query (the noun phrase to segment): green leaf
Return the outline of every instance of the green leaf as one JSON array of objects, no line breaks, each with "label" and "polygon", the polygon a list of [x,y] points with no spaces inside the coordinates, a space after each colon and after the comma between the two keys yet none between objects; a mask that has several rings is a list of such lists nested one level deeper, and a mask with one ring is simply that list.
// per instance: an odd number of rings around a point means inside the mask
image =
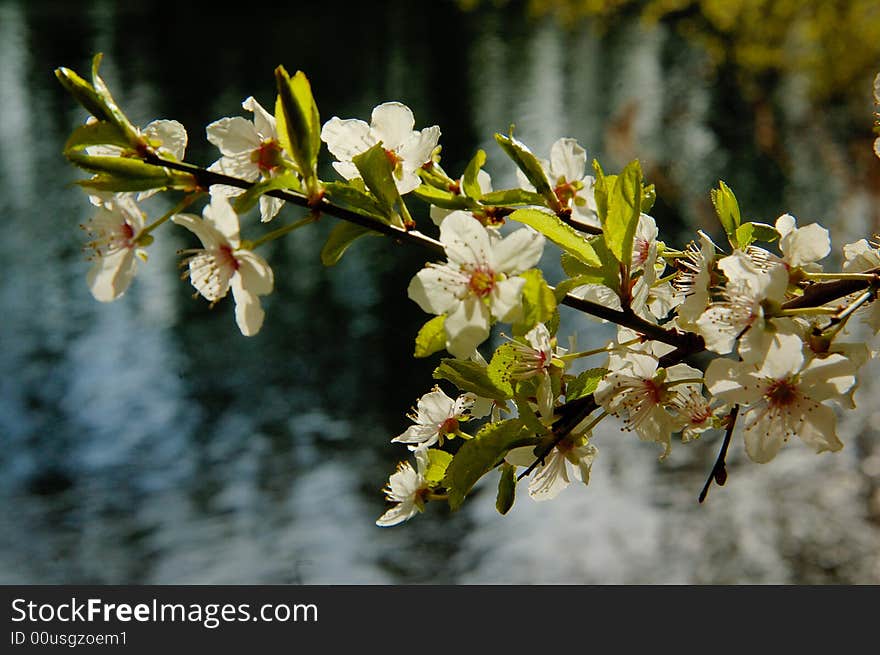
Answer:
[{"label": "green leaf", "polygon": [[76,165],[86,170],[97,173],[108,173],[120,178],[145,180],[150,179],[163,182],[170,181],[173,173],[167,168],[150,164],[129,157],[88,155],[78,150],[66,151],[66,156]]},{"label": "green leaf", "polygon": [[512,213],[509,218],[529,226],[541,233],[551,241],[587,265],[598,268],[602,263],[591,245],[588,239],[560,220],[556,215],[536,209],[519,209]]},{"label": "green leaf", "polygon": [[508,137],[496,132],[495,139],[508,156],[513,160],[517,167],[521,170],[540,196],[542,196],[549,207],[555,210],[559,208],[559,201],[555,194],[540,162],[527,146],[513,137],[511,133]]},{"label": "green leaf", "polygon": [[194,182],[185,183],[181,182],[176,183],[170,178],[151,178],[122,177],[107,173],[100,173],[88,179],[79,180],[75,183],[82,188],[97,191],[104,191],[117,193],[128,192],[137,192],[155,189],[178,188],[193,188]]},{"label": "green leaf", "polygon": [[366,186],[374,195],[383,211],[383,215],[392,220],[399,219],[395,207],[403,204],[394,180],[391,164],[386,155],[383,145],[379,143],[353,158],[353,162],[357,168]]},{"label": "green leaf", "polygon": [[384,214],[384,210],[373,196],[367,192],[363,182],[359,177],[346,182],[331,182],[325,183],[324,188],[328,198],[357,210],[361,213],[365,213],[381,222],[389,223]]},{"label": "green leaf", "polygon": [[434,371],[432,376],[436,379],[444,379],[454,384],[462,391],[471,391],[479,396],[496,400],[504,400],[510,397],[505,389],[501,389],[490,380],[486,371],[486,367],[472,361],[447,358],[442,360],[439,366]]},{"label": "green leaf", "polygon": [[102,53],[98,53],[93,57],[92,68],[92,85],[108,115],[108,121],[116,125],[127,135],[129,145],[135,147],[144,141],[138,129],[132,124],[113,98],[106,84],[97,72],[103,57]]},{"label": "green leaf", "polygon": [[65,89],[92,115],[100,121],[113,123],[113,117],[105,105],[102,98],[96,91],[93,86],[73,71],[64,67],[60,67],[55,70],[56,77]]},{"label": "green leaf", "polygon": [[741,223],[741,215],[737,200],[733,192],[723,181],[719,181],[719,189],[712,189],[710,193],[712,202],[722,226],[731,242],[736,238],[736,232]]},{"label": "green leaf", "polygon": [[321,123],[318,111],[307,76],[301,71],[297,71],[291,78],[283,66],[278,66],[275,71],[278,94],[276,105],[276,126],[281,144],[293,157],[302,176],[308,181],[317,179],[317,161],[321,143],[320,138]]},{"label": "green leaf", "polygon": [[486,369],[486,373],[491,383],[504,392],[506,398],[512,398],[514,391],[510,377],[512,368],[515,364],[516,360],[516,349],[514,343],[504,343],[496,349]]},{"label": "green leaf", "polygon": [[515,467],[506,462],[501,465],[501,472],[496,499],[496,509],[500,514],[505,515],[512,507],[515,501],[516,484]]},{"label": "green leaf", "polygon": [[589,284],[605,284],[604,278],[601,273],[595,273],[593,274],[581,275],[566,279],[557,284],[555,288],[555,298],[559,303],[570,292],[576,288],[582,286]]},{"label": "green leaf", "polygon": [[603,368],[594,368],[583,371],[575,378],[567,383],[566,388],[566,403],[594,393],[599,383],[609,371]]},{"label": "green leaf", "polygon": [[634,237],[639,220],[643,195],[642,174],[639,160],[634,160],[618,175],[604,175],[598,162],[593,161],[596,174],[595,195],[605,242],[609,250],[617,261],[627,267],[631,262]]},{"label": "green leaf", "polygon": [[249,211],[258,203],[261,196],[270,191],[277,190],[290,190],[301,193],[302,189],[300,181],[298,177],[295,173],[290,172],[285,174],[269,178],[255,184],[234,200],[233,205],[235,211],[239,214],[243,214]]},{"label": "green leaf", "polygon": [[482,191],[478,182],[478,174],[486,162],[486,152],[479,148],[468,164],[463,175],[462,182],[462,190],[466,196],[472,199],[477,200],[481,199]]},{"label": "green leaf", "polygon": [[322,249],[320,254],[322,263],[326,266],[333,266],[339,261],[345,252],[354,241],[364,236],[377,236],[380,234],[362,226],[344,221],[341,221],[334,226],[329,235],[327,240]]},{"label": "green leaf", "polygon": [[643,186],[641,204],[641,213],[649,213],[653,207],[656,200],[656,192],[654,184]]},{"label": "green leaf", "polygon": [[472,205],[472,202],[464,196],[426,184],[422,184],[412,192],[415,197],[427,203],[446,209],[456,210],[459,209],[466,209]]},{"label": "green leaf", "polygon": [[113,145],[123,147],[129,147],[128,139],[118,126],[108,122],[99,121],[81,126],[74,129],[64,146],[65,151],[79,150],[90,146],[101,145]]},{"label": "green leaf", "polygon": [[445,315],[439,315],[426,322],[419,331],[415,340],[415,345],[414,358],[424,358],[446,348],[446,336],[444,327],[445,323]]},{"label": "green leaf", "polygon": [[773,226],[767,224],[754,222],[748,222],[742,224],[736,229],[735,236],[738,247],[743,249],[755,241],[760,241],[769,243],[779,238],[779,234]]},{"label": "green leaf", "polygon": [[537,415],[529,403],[528,398],[537,396],[537,378],[533,378],[522,381],[518,384],[514,401],[516,405],[519,417],[532,433],[540,435],[544,435],[550,432],[549,428],[541,422]]},{"label": "green leaf", "polygon": [[522,295],[523,319],[513,325],[513,333],[517,336],[525,334],[539,323],[544,323],[550,319],[556,310],[556,297],[544,279],[542,272],[538,269],[530,269],[519,275],[527,280],[523,288]]},{"label": "green leaf", "polygon": [[425,473],[425,477],[428,483],[434,486],[440,483],[444,478],[447,469],[453,458],[452,454],[439,449],[430,449],[427,451],[429,462],[428,467]]},{"label": "green leaf", "polygon": [[542,206],[546,205],[544,198],[541,195],[534,192],[522,189],[509,189],[494,191],[484,194],[480,198],[480,202],[485,205],[497,206],[501,207],[508,206],[537,205]]},{"label": "green leaf", "polygon": [[457,510],[478,480],[497,466],[511,448],[537,443],[519,419],[509,419],[485,425],[473,439],[464,441],[447,468],[443,484],[448,490],[450,510]]}]

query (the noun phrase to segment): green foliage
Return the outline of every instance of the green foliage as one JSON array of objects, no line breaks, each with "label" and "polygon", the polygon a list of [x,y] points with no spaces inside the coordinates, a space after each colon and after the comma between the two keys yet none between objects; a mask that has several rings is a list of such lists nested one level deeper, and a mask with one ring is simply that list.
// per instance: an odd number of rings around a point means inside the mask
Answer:
[{"label": "green foliage", "polygon": [[527,208],[514,211],[509,218],[529,226],[541,233],[548,239],[573,256],[588,266],[598,268],[602,263],[587,238],[559,219],[556,215],[540,210]]},{"label": "green foliage", "polygon": [[432,448],[427,451],[429,462],[425,477],[427,481],[430,485],[435,486],[443,481],[448,467],[453,458],[452,454],[439,449]]},{"label": "green foliage", "polygon": [[485,425],[473,439],[464,442],[453,457],[446,471],[443,484],[448,489],[449,505],[453,511],[459,508],[467,495],[479,479],[496,467],[511,448],[533,444],[537,441],[519,419],[510,419]]},{"label": "green foliage", "polygon": [[755,241],[760,241],[769,243],[779,238],[779,234],[773,226],[767,224],[754,222],[748,222],[742,224],[736,229],[734,237],[739,248],[743,249]]},{"label": "green foliage", "polygon": [[354,241],[364,236],[378,236],[378,233],[373,231],[368,228],[355,224],[341,221],[334,226],[329,235],[321,251],[320,255],[322,263],[326,266],[333,266],[339,261],[345,252]]},{"label": "green foliage", "polygon": [[107,122],[99,121],[77,127],[68,139],[64,147],[65,152],[83,149],[90,146],[101,145],[113,145],[127,148],[129,144],[127,137],[118,126]]},{"label": "green foliage", "polygon": [[196,187],[195,180],[187,173],[174,172],[164,167],[148,164],[135,159],[112,156],[98,156],[88,155],[78,150],[70,150],[65,153],[70,160],[78,166],[97,175],[90,179],[78,181],[77,184],[85,188],[104,191],[123,192],[170,188],[191,189]]},{"label": "green foliage", "polygon": [[567,402],[573,401],[593,393],[596,389],[599,383],[608,373],[608,369],[600,368],[593,368],[584,371],[575,378],[566,384],[566,392],[565,397]]},{"label": "green foliage", "polygon": [[416,337],[415,341],[414,358],[424,358],[444,349],[446,345],[445,322],[445,315],[439,315],[426,322],[419,331]]},{"label": "green foliage", "polygon": [[462,209],[466,209],[473,204],[468,198],[459,194],[455,194],[450,191],[427,184],[422,184],[412,192],[415,197],[427,203],[443,208],[453,210]]},{"label": "green foliage", "polygon": [[485,164],[487,158],[485,151],[479,149],[466,167],[462,180],[462,190],[465,196],[478,201],[483,193],[478,182],[478,173]]},{"label": "green foliage", "polygon": [[593,161],[597,179],[594,190],[605,243],[610,252],[618,262],[625,266],[629,266],[631,262],[634,238],[641,211],[643,195],[642,173],[639,161],[634,159],[619,175],[605,175],[597,162]]},{"label": "green foliage", "polygon": [[298,71],[291,78],[283,66],[278,66],[275,71],[278,94],[275,111],[276,125],[281,145],[291,154],[310,192],[317,188],[317,162],[321,143],[320,136],[321,126],[319,114],[308,79],[302,71]]},{"label": "green foliage", "polygon": [[549,433],[550,429],[542,423],[529,403],[529,397],[534,398],[537,392],[537,386],[534,379],[521,381],[517,386],[516,395],[514,401],[516,405],[519,419],[527,426],[532,433],[539,435],[544,435]]},{"label": "green foliage", "polygon": [[515,466],[506,462],[501,465],[501,472],[496,499],[496,509],[500,514],[505,515],[512,507],[515,501],[516,483]]},{"label": "green foliage", "polygon": [[383,207],[377,201],[365,188],[363,180],[358,178],[345,182],[327,182],[324,186],[326,196],[334,202],[347,206],[383,223],[388,223]]},{"label": "green foliage", "polygon": [[542,196],[534,192],[522,189],[508,189],[495,191],[484,194],[480,197],[480,202],[485,205],[501,207],[529,205],[535,205],[544,206],[544,200]]},{"label": "green foliage", "polygon": [[523,335],[540,323],[546,323],[556,311],[556,297],[544,279],[542,272],[538,269],[530,269],[519,275],[527,280],[522,292],[523,319],[512,326],[514,335]]},{"label": "green foliage", "polygon": [[498,387],[488,376],[486,367],[472,361],[447,358],[442,360],[439,366],[434,371],[432,376],[436,379],[444,379],[456,385],[460,390],[473,392],[479,396],[496,400],[505,400],[511,396],[506,389]]},{"label": "green foliage", "polygon": [[384,216],[394,223],[400,224],[400,217],[397,211],[397,206],[405,215],[405,208],[395,183],[391,164],[381,143],[379,143],[353,158],[353,162],[357,168],[366,186],[376,198]]},{"label": "green foliage", "polygon": [[490,381],[500,390],[505,394],[505,398],[509,398],[513,397],[514,391],[510,378],[511,370],[516,361],[516,349],[514,343],[506,343],[499,346],[495,351],[486,369],[486,373]]},{"label": "green foliage", "polygon": [[302,189],[298,176],[294,173],[290,172],[285,174],[279,175],[256,183],[233,201],[233,207],[237,213],[242,214],[248,212],[258,203],[261,196],[271,191],[280,190],[291,190],[301,193]]},{"label": "green foliage", "polygon": [[741,215],[739,205],[733,192],[723,181],[719,181],[719,189],[712,189],[710,193],[712,202],[720,222],[732,245],[736,247],[737,238],[736,234],[741,222]]},{"label": "green foliage", "polygon": [[512,128],[508,137],[499,133],[495,133],[495,140],[523,173],[536,190],[537,194],[541,196],[547,206],[554,210],[560,209],[559,201],[555,194],[540,162],[527,146],[513,137]]}]

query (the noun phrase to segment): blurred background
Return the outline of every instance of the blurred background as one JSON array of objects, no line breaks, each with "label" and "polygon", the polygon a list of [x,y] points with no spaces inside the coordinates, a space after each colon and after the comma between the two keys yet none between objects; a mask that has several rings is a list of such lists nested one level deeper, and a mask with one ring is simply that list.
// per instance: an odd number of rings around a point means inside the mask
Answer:
[{"label": "blurred background", "polygon": [[[85,194],[70,183],[83,176],[62,157],[63,142],[86,115],[58,84],[52,70],[63,65],[87,75],[93,53],[105,52],[102,75],[137,125],[161,117],[182,121],[190,135],[187,160],[207,165],[219,156],[205,138],[204,125],[223,116],[244,115],[239,103],[249,95],[272,107],[275,65],[308,73],[322,116],[368,118],[373,105],[399,99],[414,110],[418,127],[440,124],[445,170],[459,175],[477,147],[485,148],[496,189],[515,184],[514,170],[491,137],[515,122],[518,136],[544,157],[557,137],[573,136],[611,172],[638,156],[659,194],[654,213],[666,241],[680,247],[713,220],[708,190],[721,178],[735,190],[746,218],[771,223],[783,212],[830,227],[835,246],[871,235],[880,221],[880,161],[872,153],[872,79],[880,69],[880,7],[872,0],[845,2],[742,0],[463,2],[288,3],[251,2],[220,10],[215,3],[0,1],[0,215],[3,219],[0,354],[0,583],[880,583],[880,446],[875,367],[866,368],[856,400],[861,409],[841,415],[842,452],[818,457],[796,439],[768,466],[749,463],[736,439],[728,459],[729,481],[700,506],[696,501],[722,437],[711,433],[658,462],[659,451],[606,421],[593,439],[600,450],[589,487],[570,487],[552,503],[534,503],[524,490],[506,518],[494,512],[494,475],[456,515],[436,506],[399,528],[374,527],[385,506],[380,489],[406,451],[389,440],[408,426],[404,414],[431,385],[437,358],[412,360],[413,337],[427,317],[406,296],[407,282],[424,262],[423,254],[380,238],[358,242],[335,268],[323,269],[317,255],[334,218],[273,243],[264,252],[276,272],[276,291],[266,299],[267,323],[255,339],[239,335],[228,300],[211,309],[179,277],[176,250],[193,244],[186,230],[161,229],[131,289],[114,304],[99,304],[88,293],[81,224],[92,214]],[[580,344],[603,343],[610,330],[564,309],[562,334],[577,333]],[[171,198],[156,198],[145,204],[153,218],[170,206]],[[253,213],[243,220],[245,234],[259,234]],[[276,221],[293,221],[300,211],[287,207]],[[324,176],[334,177],[325,151]]]}]

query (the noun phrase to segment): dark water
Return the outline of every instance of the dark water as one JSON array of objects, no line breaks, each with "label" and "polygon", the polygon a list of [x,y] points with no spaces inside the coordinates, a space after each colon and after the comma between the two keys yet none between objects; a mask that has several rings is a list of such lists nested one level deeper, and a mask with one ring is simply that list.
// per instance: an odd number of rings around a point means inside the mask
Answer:
[{"label": "dark water", "polygon": [[[430,385],[433,364],[410,358],[413,336],[426,317],[404,296],[409,279],[424,260],[422,254],[377,238],[358,243],[335,269],[322,269],[317,254],[333,219],[275,243],[264,252],[276,272],[276,291],[266,300],[267,321],[258,338],[246,339],[235,328],[229,301],[209,310],[178,277],[175,251],[189,243],[183,231],[161,230],[129,293],[109,306],[93,301],[86,288],[80,224],[91,214],[85,195],[70,184],[80,174],[61,157],[63,141],[85,116],[57,83],[51,71],[60,64],[86,73],[92,53],[105,52],[103,74],[135,122],[174,117],[189,129],[188,160],[208,164],[217,156],[203,136],[206,123],[240,113],[239,104],[249,94],[271,107],[276,64],[308,72],[323,117],[367,117],[373,105],[395,98],[413,107],[418,125],[440,124],[446,170],[460,172],[476,147],[486,148],[498,189],[515,178],[491,138],[514,121],[518,135],[542,154],[559,136],[574,136],[610,170],[639,155],[662,198],[654,213],[672,242],[708,222],[708,190],[720,176],[733,186],[753,217],[770,222],[783,211],[827,223],[838,239],[858,239],[877,225],[878,161],[850,156],[870,121],[870,104],[855,118],[831,107],[817,113],[799,93],[799,79],[783,78],[767,95],[777,109],[774,137],[785,158],[756,138],[754,107],[738,99],[731,81],[708,76],[703,56],[666,29],[620,27],[600,36],[585,23],[566,30],[551,21],[529,21],[514,7],[463,13],[452,3],[377,3],[350,9],[323,2],[281,10],[256,2],[235,10],[205,4],[0,2],[0,213],[4,217],[0,383],[0,583],[27,583],[786,582],[880,582],[879,463],[870,374],[857,398],[866,409],[843,417],[844,452],[818,458],[795,444],[763,468],[746,462],[738,445],[732,450],[730,482],[701,507],[695,500],[717,448],[717,435],[676,451],[662,464],[655,450],[608,425],[596,435],[600,451],[590,488],[570,488],[553,503],[535,504],[523,494],[508,517],[497,516],[489,488],[455,516],[434,507],[405,526],[383,531],[372,524],[383,509],[380,489],[404,451],[388,442],[407,425],[403,414]],[[607,329],[566,314],[563,327],[585,343],[606,338]],[[147,205],[157,215],[167,207],[159,198]]]}]

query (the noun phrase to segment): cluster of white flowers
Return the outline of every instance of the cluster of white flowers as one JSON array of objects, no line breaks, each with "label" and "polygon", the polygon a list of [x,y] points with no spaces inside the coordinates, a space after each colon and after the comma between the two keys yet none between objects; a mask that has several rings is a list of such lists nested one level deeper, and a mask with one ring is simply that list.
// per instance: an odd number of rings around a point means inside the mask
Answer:
[{"label": "cluster of white flowers", "polygon": [[[157,227],[169,221],[192,232],[202,245],[181,251],[184,276],[212,306],[232,292],[236,322],[243,335],[257,335],[265,321],[261,298],[274,290],[274,271],[254,249],[337,207],[323,198],[327,188],[382,231],[400,236],[413,225],[401,196],[413,194],[429,204],[427,213],[439,232],[439,242],[414,234],[445,254],[445,262],[429,262],[409,281],[407,296],[432,317],[417,337],[417,357],[448,351],[433,376],[460,388],[452,397],[436,385],[416,401],[409,426],[391,441],[405,445],[417,463],[401,462],[384,490],[391,505],[375,523],[396,526],[422,511],[428,501],[446,499],[454,510],[475,483],[490,470],[502,468],[497,507],[508,511],[518,479],[529,475],[528,494],[537,501],[553,499],[574,480],[587,484],[598,451],[592,440],[595,425],[612,415],[642,440],[660,445],[665,459],[678,436],[686,443],[713,429],[726,430],[725,445],[739,426],[747,455],[758,464],[772,460],[792,436],[819,453],[841,450],[835,406],[853,408],[858,370],[878,353],[857,331],[880,332],[880,244],[863,239],[844,246],[842,272],[825,272],[821,263],[831,252],[830,232],[816,222],[800,227],[793,215],[783,214],[772,224],[742,223],[734,196],[722,182],[712,197],[731,248],[728,252],[703,231],[682,252],[666,247],[650,214],[654,191],[645,187],[637,161],[610,182],[599,166],[588,176],[586,151],[571,137],[553,142],[547,160],[537,158],[512,136],[495,135],[517,167],[518,188],[494,191],[480,150],[462,176],[452,179],[439,166],[439,126],[416,129],[412,110],[397,101],[375,106],[369,122],[333,117],[320,126],[316,107],[302,99],[273,116],[251,96],[241,104],[254,118],[226,117],[207,125],[206,136],[221,154],[206,170],[182,162],[188,137],[181,123],[160,119],[139,130],[126,121],[103,88],[84,93],[82,80],[68,76],[68,84],[95,116],[80,128],[72,160],[98,175],[90,181],[90,199],[98,212],[82,226],[90,235],[88,285],[97,301],[114,301],[127,291]],[[557,345],[558,303],[571,305],[598,319],[618,323],[617,337],[599,349],[582,351]],[[258,195],[261,223],[273,220],[289,198],[305,206],[312,216],[252,240],[242,239],[239,209],[254,204]],[[548,240],[566,250],[575,271],[554,290],[536,270]],[[180,206],[151,223],[137,204],[164,184],[189,192]],[[332,165],[344,181],[325,187],[317,178],[317,151],[322,141],[335,159]],[[512,333],[490,356],[485,345],[496,323],[510,324]],[[574,372],[574,361],[604,354],[603,366]],[[207,192],[209,197],[200,217],[182,210]],[[192,177],[192,185],[173,185],[170,169]],[[873,88],[880,106],[880,74]]]}]

